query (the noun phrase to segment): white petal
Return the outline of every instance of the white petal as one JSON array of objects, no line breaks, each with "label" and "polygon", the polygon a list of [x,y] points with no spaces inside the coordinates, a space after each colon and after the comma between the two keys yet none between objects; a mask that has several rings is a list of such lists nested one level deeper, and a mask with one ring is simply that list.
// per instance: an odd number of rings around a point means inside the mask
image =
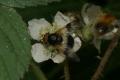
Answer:
[{"label": "white petal", "polygon": [[100,6],[95,5],[87,3],[83,6],[81,13],[81,14],[83,18],[85,23],[88,24],[92,21],[96,19],[96,17],[97,17],[103,14],[103,11],[102,11]]},{"label": "white petal", "polygon": [[77,37],[74,39],[74,43],[73,50],[75,52],[79,50],[82,44],[82,43],[79,37]]},{"label": "white petal", "polygon": [[111,32],[107,33],[106,34],[102,36],[102,39],[110,40],[110,38],[111,40],[114,36],[116,32],[117,34],[118,28],[114,28]]},{"label": "white petal", "polygon": [[36,40],[40,40],[40,34],[39,36],[40,30],[42,30],[44,28],[50,27],[50,23],[48,22],[43,18],[41,19],[35,19],[31,20],[28,22],[28,26],[29,32],[32,38]]},{"label": "white petal", "polygon": [[64,61],[65,59],[65,55],[60,53],[59,53],[54,57],[52,59],[54,63],[60,63]]},{"label": "white petal", "polygon": [[57,12],[55,16],[54,21],[58,28],[59,27],[62,28],[60,27],[65,27],[67,24],[71,22],[69,17],[66,16],[60,12]]},{"label": "white petal", "polygon": [[118,29],[119,28],[114,28],[112,32],[115,33],[117,33]]},{"label": "white petal", "polygon": [[46,47],[45,49],[44,46],[42,44],[38,43],[37,43],[33,45],[32,48],[31,53],[32,51],[32,56],[35,61],[39,63],[40,62],[42,62],[48,60],[50,57],[47,53]]},{"label": "white petal", "polygon": [[83,17],[85,24],[89,24],[90,22],[90,20],[88,16],[84,16],[84,19]]}]

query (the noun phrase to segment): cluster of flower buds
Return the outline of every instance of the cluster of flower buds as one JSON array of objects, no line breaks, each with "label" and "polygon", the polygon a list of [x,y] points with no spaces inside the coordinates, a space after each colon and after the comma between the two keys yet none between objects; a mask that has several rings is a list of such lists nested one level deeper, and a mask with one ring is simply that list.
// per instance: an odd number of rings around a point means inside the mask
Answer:
[{"label": "cluster of flower buds", "polygon": [[109,40],[113,38],[116,32],[117,32],[120,25],[117,19],[113,16],[109,14],[102,11],[100,6],[95,5],[87,3],[83,7],[80,14],[72,13],[62,14],[62,13],[58,11],[55,16],[54,19],[53,23],[51,24],[43,18],[39,19],[33,19],[28,22],[28,29],[30,34],[32,38],[40,42],[32,45],[32,49],[31,51],[33,59],[37,62],[41,62],[45,61],[49,59],[53,60],[53,62],[58,63],[60,63],[64,61],[67,57],[69,58],[73,58],[77,60],[79,60],[78,56],[74,53],[77,51],[81,48],[82,42],[83,41],[90,41],[92,40],[95,46],[98,50],[100,50],[101,39],[105,39]]}]

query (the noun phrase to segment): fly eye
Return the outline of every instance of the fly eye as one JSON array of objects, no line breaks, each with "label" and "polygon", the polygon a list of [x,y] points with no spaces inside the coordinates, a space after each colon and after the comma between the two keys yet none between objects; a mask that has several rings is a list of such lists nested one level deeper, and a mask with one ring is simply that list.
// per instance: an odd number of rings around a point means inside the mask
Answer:
[{"label": "fly eye", "polygon": [[96,24],[95,28],[98,33],[100,34],[104,34],[104,33],[108,32],[108,26],[104,24],[100,23],[99,23],[97,24]]},{"label": "fly eye", "polygon": [[62,36],[59,35],[54,33],[55,34],[52,34],[48,35],[48,43],[52,45],[60,44],[63,40]]}]

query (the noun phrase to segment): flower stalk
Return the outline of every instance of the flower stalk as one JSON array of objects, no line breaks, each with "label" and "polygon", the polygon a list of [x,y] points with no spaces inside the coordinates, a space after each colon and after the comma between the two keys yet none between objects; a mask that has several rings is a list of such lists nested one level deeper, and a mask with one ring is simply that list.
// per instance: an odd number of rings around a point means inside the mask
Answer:
[{"label": "flower stalk", "polygon": [[115,35],[110,43],[109,47],[108,48],[105,53],[105,54],[100,63],[96,71],[92,77],[91,80],[100,80],[98,79],[102,76],[102,72],[103,72],[105,68],[107,63],[108,63],[110,56],[111,58],[112,52],[117,45],[118,44],[119,36],[120,31],[119,33],[120,29],[119,29],[117,33]]},{"label": "flower stalk", "polygon": [[30,67],[35,76],[36,76],[37,80],[48,80],[44,74],[37,65],[33,62],[31,62]]},{"label": "flower stalk", "polygon": [[65,80],[70,80],[70,76],[69,67],[69,65],[67,58],[65,61],[64,68],[64,72]]}]

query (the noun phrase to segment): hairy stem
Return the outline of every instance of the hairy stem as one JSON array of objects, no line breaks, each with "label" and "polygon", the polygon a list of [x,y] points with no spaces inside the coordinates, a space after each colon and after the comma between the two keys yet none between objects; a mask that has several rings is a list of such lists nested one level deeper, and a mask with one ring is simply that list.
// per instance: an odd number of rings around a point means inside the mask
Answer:
[{"label": "hairy stem", "polygon": [[64,72],[65,80],[70,80],[70,78],[69,67],[68,60],[66,60],[65,63],[64,68]]},{"label": "hairy stem", "polygon": [[108,63],[110,56],[111,58],[112,52],[118,43],[118,39],[120,39],[117,37],[120,37],[116,34],[110,43],[110,44],[106,51],[104,56],[101,61],[96,71],[92,77],[91,80],[99,80],[99,79],[102,75],[102,71],[103,73],[105,66],[106,68],[107,61]]}]

